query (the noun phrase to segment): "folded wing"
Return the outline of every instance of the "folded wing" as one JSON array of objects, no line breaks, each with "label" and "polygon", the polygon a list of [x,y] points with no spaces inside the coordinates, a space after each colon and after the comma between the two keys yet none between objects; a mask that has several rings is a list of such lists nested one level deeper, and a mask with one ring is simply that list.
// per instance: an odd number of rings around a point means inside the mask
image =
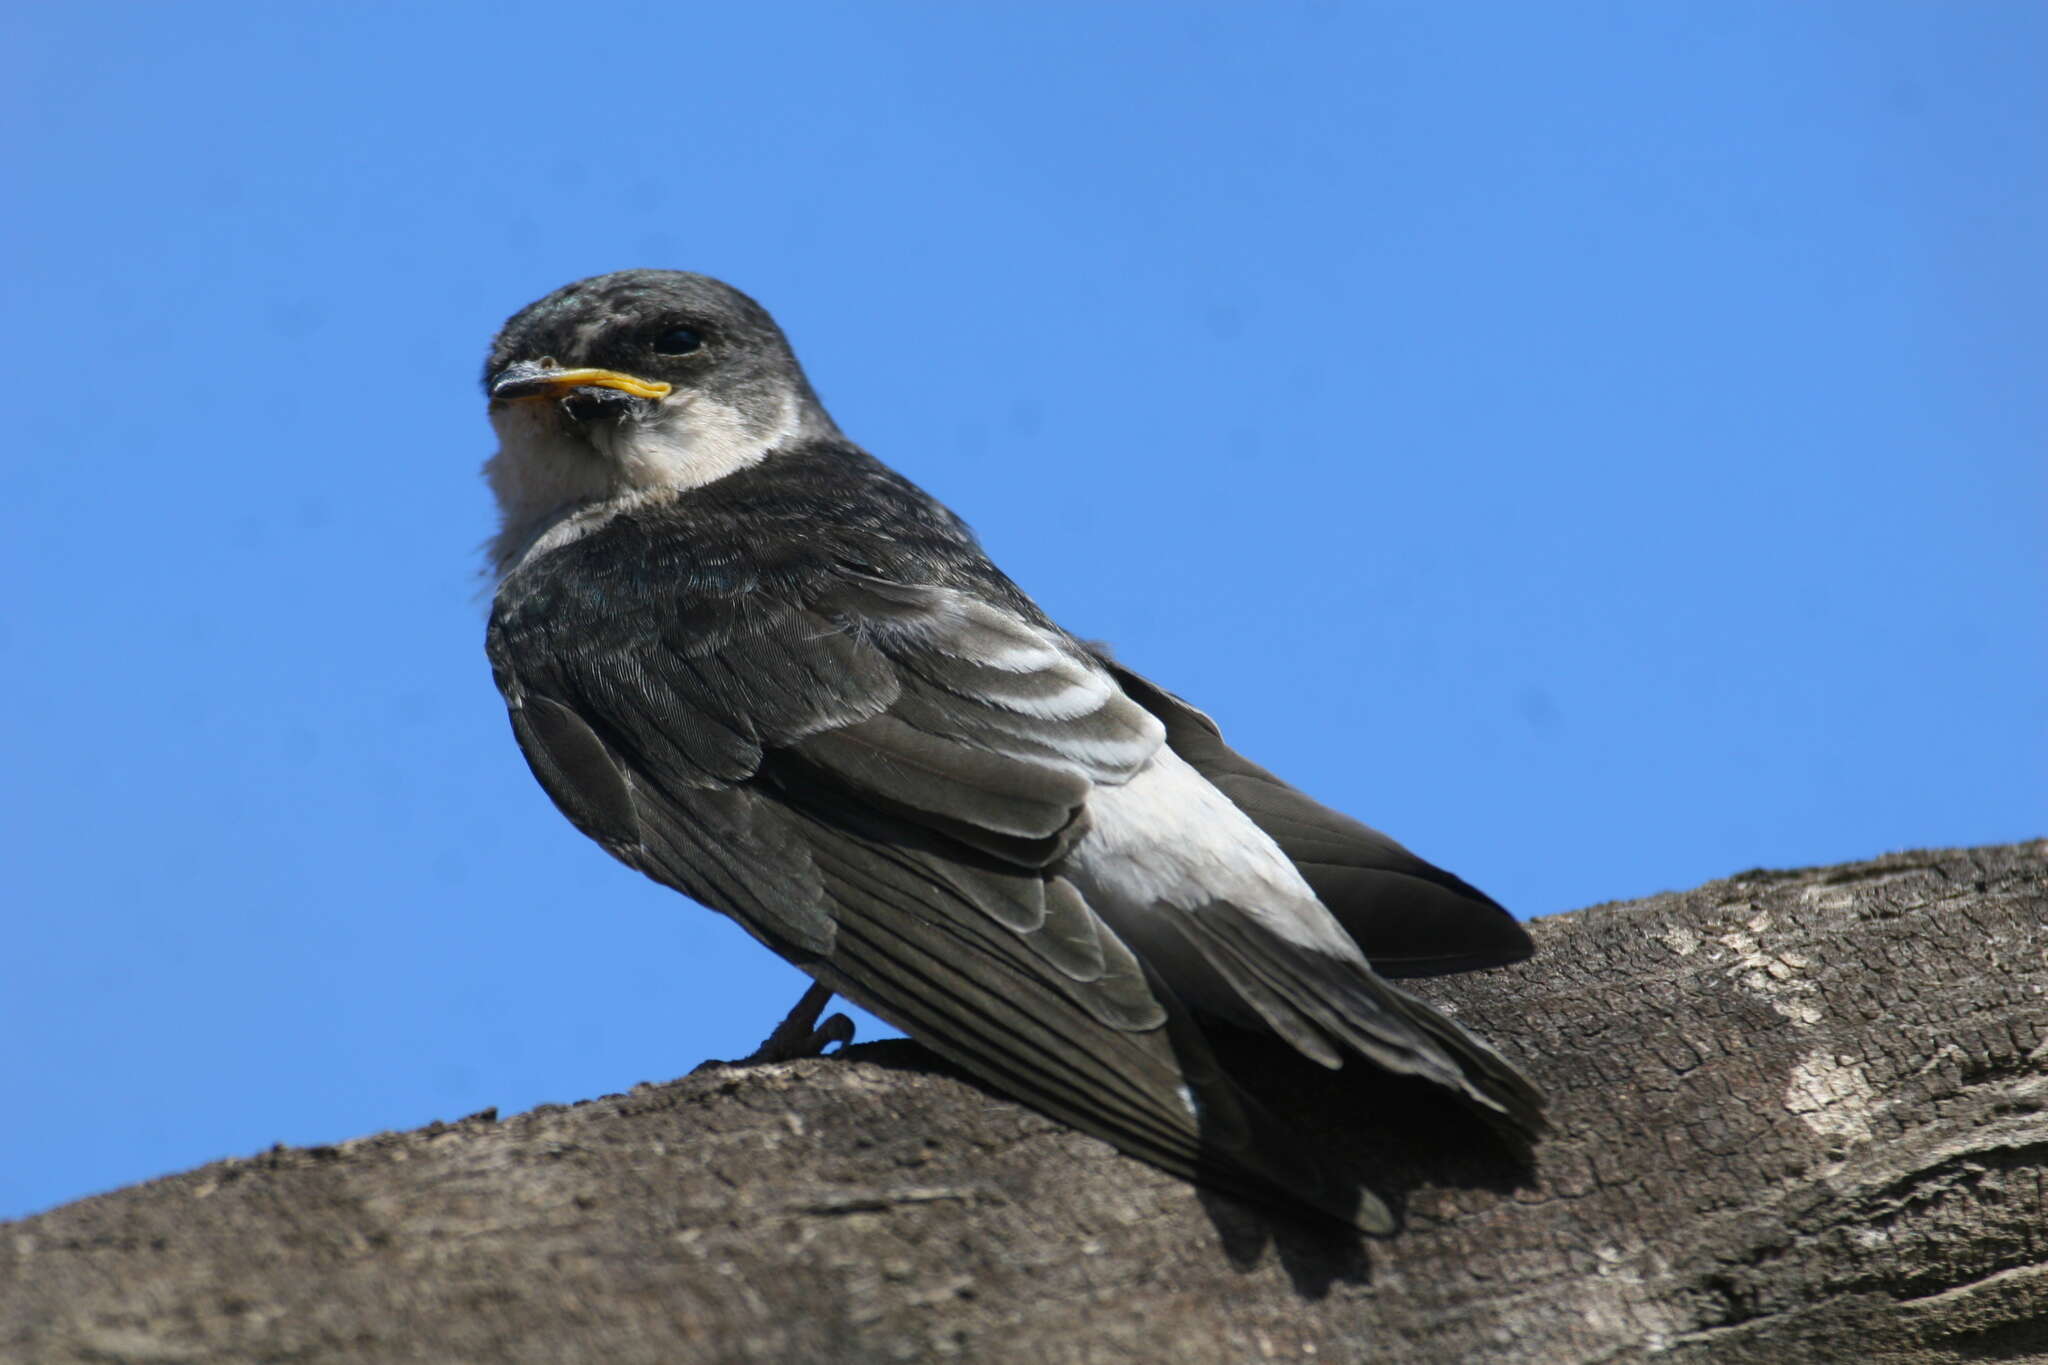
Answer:
[{"label": "folded wing", "polygon": [[1089,792],[1140,770],[1164,742],[1164,726],[1055,631],[962,593],[836,572],[782,585],[694,583],[687,601],[665,600],[636,576],[607,573],[600,548],[577,544],[550,557],[549,572],[508,579],[493,614],[489,650],[518,737],[539,780],[573,822],[627,863],[733,917],[766,945],[994,1086],[1173,1172],[1244,1192],[1267,1191],[1374,1231],[1392,1226],[1387,1209],[1368,1193],[1329,1178],[1281,1126],[1222,1075],[1192,1014],[1057,869],[1087,827]]},{"label": "folded wing", "polygon": [[1317,895],[1382,975],[1394,977],[1433,975],[1509,964],[1529,957],[1534,947],[1525,929],[1500,905],[1456,876],[1423,860],[1384,834],[1318,802],[1230,748],[1209,716],[1139,675],[1105,657],[1104,663],[1126,693],[1163,722],[1170,746],[1251,818],[1292,859]]}]

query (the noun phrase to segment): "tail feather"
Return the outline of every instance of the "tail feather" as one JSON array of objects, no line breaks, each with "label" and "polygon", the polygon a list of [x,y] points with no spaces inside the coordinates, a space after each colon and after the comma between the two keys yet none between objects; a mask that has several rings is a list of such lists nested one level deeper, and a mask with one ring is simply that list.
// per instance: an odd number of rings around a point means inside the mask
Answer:
[{"label": "tail feather", "polygon": [[1431,1080],[1532,1138],[1545,1129],[1543,1094],[1496,1051],[1432,1007],[1385,982],[1363,964],[1287,943],[1234,905],[1218,902],[1171,918],[1184,937],[1277,1035],[1323,1066],[1336,1067],[1339,1046],[1389,1071]]}]

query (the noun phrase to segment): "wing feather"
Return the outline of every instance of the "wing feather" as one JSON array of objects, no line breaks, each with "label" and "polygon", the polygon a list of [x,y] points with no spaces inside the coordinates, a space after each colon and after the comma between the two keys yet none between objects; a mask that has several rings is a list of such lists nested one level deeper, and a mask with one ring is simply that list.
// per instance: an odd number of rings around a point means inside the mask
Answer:
[{"label": "wing feather", "polygon": [[1104,664],[1127,693],[1164,723],[1169,745],[1270,836],[1381,974],[1396,977],[1440,974],[1508,964],[1526,959],[1535,950],[1526,930],[1496,902],[1461,879],[1419,857],[1385,834],[1318,802],[1230,748],[1209,716],[1133,671],[1105,658]]},{"label": "wing feather", "polygon": [[[494,609],[489,649],[520,743],[543,786],[575,823],[625,862],[734,918],[771,948],[985,1080],[1165,1168],[1243,1192],[1263,1188],[1377,1231],[1392,1226],[1386,1207],[1348,1181],[1334,1182],[1215,1062],[1196,1017],[1060,870],[1087,830],[1090,792],[1131,781],[1169,741],[1202,751],[1202,726],[1134,675],[1115,675],[1055,630],[958,589],[897,583],[842,569],[776,583],[751,574],[657,588],[639,578],[582,565],[601,533],[550,556],[548,572],[509,579]],[[1307,1052],[1331,1037],[1401,1069],[1403,1034],[1376,1035],[1335,983],[1304,983],[1274,947],[1234,918],[1191,929],[1198,948],[1280,1033]],[[1325,831],[1312,820],[1295,844]]]}]

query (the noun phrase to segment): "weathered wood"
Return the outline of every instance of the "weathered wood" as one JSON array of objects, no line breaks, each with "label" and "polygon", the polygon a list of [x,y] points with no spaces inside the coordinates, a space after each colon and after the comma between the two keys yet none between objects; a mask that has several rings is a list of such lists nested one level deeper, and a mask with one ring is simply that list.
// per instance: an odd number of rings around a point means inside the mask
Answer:
[{"label": "weathered wood", "polygon": [[1527,967],[1418,986],[1524,1060],[1554,1097],[1557,1131],[1524,1171],[1465,1122],[1395,1087],[1370,1098],[1387,1112],[1373,1150],[1409,1226],[1398,1237],[1350,1249],[1209,1197],[938,1070],[907,1043],[855,1048],[850,1058],[706,1073],[589,1103],[229,1161],[75,1204],[0,1229],[0,1356],[11,1361],[791,1361],[972,1360],[1240,1362],[1249,1360],[1866,1362],[2048,1359],[2048,842],[1759,874],[1538,922],[1539,958]]}]

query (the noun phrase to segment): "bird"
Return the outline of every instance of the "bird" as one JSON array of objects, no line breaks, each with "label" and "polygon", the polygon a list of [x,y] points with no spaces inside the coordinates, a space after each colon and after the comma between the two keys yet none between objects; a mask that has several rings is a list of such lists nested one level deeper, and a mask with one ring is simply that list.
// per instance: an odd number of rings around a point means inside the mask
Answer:
[{"label": "bird", "polygon": [[491,344],[482,379],[499,447],[484,467],[499,513],[486,650],[517,741],[537,781],[572,824],[625,864],[727,917],[814,982],[783,1036],[800,1038],[830,995],[853,1000],[989,1087],[1199,1186],[1368,1233],[1391,1233],[1397,1221],[1380,1193],[1334,1172],[1220,1047],[1246,1038],[1340,1074],[1350,1067],[1422,1079],[1500,1129],[1532,1141],[1545,1128],[1542,1093],[1497,1050],[1388,979],[1504,965],[1531,955],[1528,932],[1489,896],[1237,754],[1208,715],[1057,624],[992,562],[961,517],[840,433],[768,311],[734,287],[695,273],[635,268],[568,284],[510,316]]}]

